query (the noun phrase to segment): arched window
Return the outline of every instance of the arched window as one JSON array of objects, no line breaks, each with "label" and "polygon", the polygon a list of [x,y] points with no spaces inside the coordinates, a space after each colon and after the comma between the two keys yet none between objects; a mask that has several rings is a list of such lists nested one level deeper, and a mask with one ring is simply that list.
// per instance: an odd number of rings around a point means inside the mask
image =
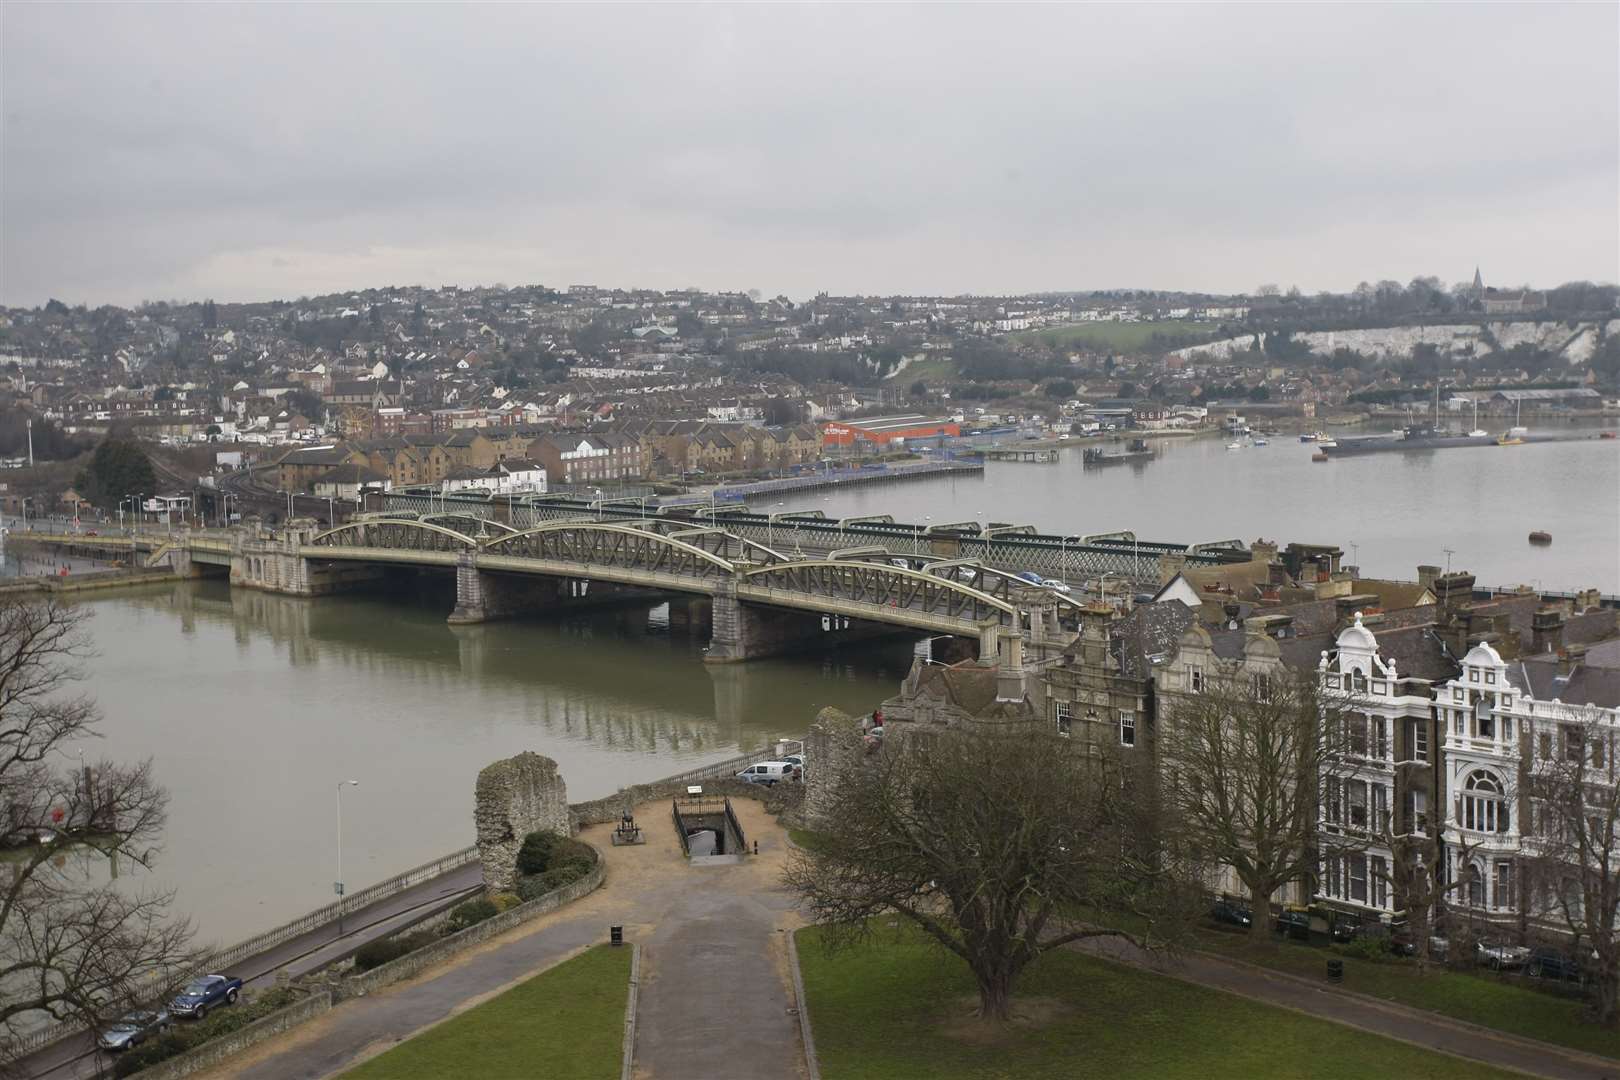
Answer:
[{"label": "arched window", "polygon": [[1462,799],[1462,826],[1467,829],[1486,832],[1506,832],[1509,827],[1510,814],[1502,782],[1490,773],[1481,770],[1469,774],[1465,783]]}]

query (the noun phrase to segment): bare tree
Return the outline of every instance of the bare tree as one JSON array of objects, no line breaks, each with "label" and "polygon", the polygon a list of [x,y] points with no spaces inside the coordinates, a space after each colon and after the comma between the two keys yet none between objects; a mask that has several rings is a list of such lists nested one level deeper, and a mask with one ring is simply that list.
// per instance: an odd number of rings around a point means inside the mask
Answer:
[{"label": "bare tree", "polygon": [[1390,885],[1398,912],[1404,911],[1408,930],[1413,942],[1415,964],[1420,975],[1426,972],[1435,908],[1449,893],[1463,889],[1471,883],[1471,876],[1475,871],[1471,858],[1480,845],[1463,840],[1457,848],[1464,871],[1449,883],[1443,881],[1444,851],[1428,830],[1398,832],[1390,815],[1386,815],[1381,840],[1391,853],[1387,871],[1381,875]]},{"label": "bare tree", "polygon": [[1525,909],[1558,923],[1572,935],[1578,952],[1589,947],[1595,995],[1593,1006],[1597,1021],[1609,1027],[1620,1021],[1620,938],[1617,934],[1617,909],[1620,905],[1620,766],[1617,761],[1616,713],[1592,707],[1572,707],[1564,721],[1537,718],[1545,740],[1527,769],[1532,809],[1524,844],[1532,879],[1522,898]]},{"label": "bare tree", "polygon": [[5,814],[0,836],[18,852],[0,868],[0,1068],[9,1063],[14,1037],[45,1022],[75,1018],[93,1025],[162,987],[187,957],[188,924],[168,918],[171,895],[120,888],[100,878],[113,859],[127,866],[151,866],[163,827],[166,795],[152,778],[149,764],[84,763],[68,750],[96,736],[97,708],[87,697],[70,693],[88,649],[84,611],[45,600],[0,599],[0,812]]},{"label": "bare tree", "polygon": [[[898,740],[861,768],[835,780],[838,812],[821,847],[795,857],[785,877],[816,921],[827,927],[833,947],[848,946],[871,935],[876,917],[895,912],[968,964],[979,987],[979,1015],[992,1021],[1007,1021],[1017,976],[1039,955],[1069,943],[1092,938],[1117,937],[1144,948],[1159,948],[1190,922],[1201,901],[1197,874],[1187,870],[1184,853],[1164,841],[1150,782],[1117,756],[1104,756],[1051,734],[1019,726],[1014,733],[956,730]],[[1103,910],[1129,914],[1132,931],[1099,926],[1085,917]]]},{"label": "bare tree", "polygon": [[[1320,830],[1319,795],[1322,785],[1345,773],[1356,747],[1345,728],[1350,702],[1321,690],[1314,675],[1274,666],[1263,672],[1242,668],[1209,676],[1197,692],[1167,695],[1158,734],[1168,814],[1210,858],[1230,867],[1249,892],[1252,911],[1251,935],[1265,941],[1271,925],[1271,896],[1289,883],[1314,876],[1319,856],[1356,849],[1361,845],[1353,829],[1330,833]],[[1363,830],[1375,827],[1370,817],[1360,823]]]}]

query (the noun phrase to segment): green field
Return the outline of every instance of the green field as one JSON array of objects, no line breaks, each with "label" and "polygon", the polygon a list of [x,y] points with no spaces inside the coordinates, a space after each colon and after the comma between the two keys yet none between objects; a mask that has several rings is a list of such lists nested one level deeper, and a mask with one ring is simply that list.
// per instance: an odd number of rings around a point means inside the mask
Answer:
[{"label": "green field", "polygon": [[632,951],[601,944],[464,1013],[434,1027],[342,1075],[357,1080],[427,1080],[457,1075],[495,1078],[540,1076],[571,1080],[617,1080],[621,1072],[623,1029]]},{"label": "green field", "polygon": [[968,1016],[977,996],[963,962],[917,937],[881,938],[864,948],[828,955],[813,927],[796,935],[812,1030],[825,1080],[988,1080],[1098,1076],[1113,1080],[1211,1080],[1262,1077],[1315,1078],[1422,1077],[1428,1080],[1503,1078],[1513,1075],[1292,1012],[1066,950],[1049,954],[1032,965],[1020,982],[1015,1010],[1030,1014],[1004,1031],[988,1032]]},{"label": "green field", "polygon": [[1180,343],[1210,340],[1215,336],[1215,328],[1210,324],[1176,320],[1164,320],[1143,323],[1112,322],[1085,323],[1010,334],[1011,341],[1027,344],[1044,342],[1065,345],[1082,345],[1128,351],[1147,347],[1155,335],[1176,339]]}]

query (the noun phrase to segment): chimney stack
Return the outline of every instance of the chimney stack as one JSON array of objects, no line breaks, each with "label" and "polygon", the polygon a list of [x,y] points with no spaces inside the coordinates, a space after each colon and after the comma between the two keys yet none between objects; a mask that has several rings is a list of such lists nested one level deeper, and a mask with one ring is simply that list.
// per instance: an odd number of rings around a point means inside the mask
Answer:
[{"label": "chimney stack", "polygon": [[1565,622],[1563,613],[1558,607],[1545,607],[1536,611],[1532,617],[1532,636],[1531,653],[1540,654],[1560,651],[1562,647],[1563,628]]},{"label": "chimney stack", "polygon": [[1440,577],[1442,572],[1440,566],[1428,565],[1419,565],[1417,569],[1418,575],[1418,582],[1421,587],[1432,589],[1435,581]]},{"label": "chimney stack", "polygon": [[1560,654],[1557,667],[1559,676],[1567,677],[1583,662],[1588,646],[1584,644],[1571,644]]},{"label": "chimney stack", "polygon": [[1470,573],[1460,571],[1441,575],[1434,580],[1430,587],[1436,596],[1438,604],[1442,611],[1453,611],[1472,601],[1475,576]]}]

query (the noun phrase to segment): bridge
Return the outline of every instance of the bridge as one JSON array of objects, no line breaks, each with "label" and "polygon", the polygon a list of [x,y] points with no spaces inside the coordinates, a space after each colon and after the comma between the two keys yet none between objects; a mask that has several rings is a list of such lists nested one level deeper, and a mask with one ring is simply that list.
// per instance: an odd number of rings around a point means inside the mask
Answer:
[{"label": "bridge", "polygon": [[[712,604],[711,661],[740,660],[779,651],[807,637],[859,623],[978,640],[981,654],[996,652],[1001,633],[1028,634],[1033,627],[1055,631],[1056,594],[1003,573],[975,570],[963,576],[958,560],[933,573],[933,561],[901,565],[883,549],[852,549],[809,558],[786,554],[722,528],[666,519],[632,523],[563,520],[521,530],[480,520],[474,533],[471,523],[433,514],[425,518],[374,516],[315,533],[299,544],[297,557],[311,565],[316,580],[324,567],[341,564],[437,566],[456,572],[457,601],[451,622],[469,623],[601,595],[604,587],[703,597]],[[268,556],[245,553],[247,581],[264,578]]]},{"label": "bridge", "polygon": [[258,526],[98,537],[83,533],[31,533],[30,540],[152,565],[167,564],[183,575],[228,574],[233,586],[304,596],[328,595],[381,582],[390,568],[435,569],[453,574],[457,593],[451,623],[468,624],[529,612],[564,609],[628,598],[688,597],[705,601],[712,635],[706,658],[715,662],[744,660],[786,651],[836,634],[902,630],[969,639],[983,657],[1002,656],[1010,638],[1033,645],[1061,643],[1084,605],[1002,570],[967,559],[920,555],[898,556],[879,544],[843,548],[812,555],[785,552],[717,525],[672,518],[620,521],[565,520],[521,528],[474,515],[449,511],[435,514],[373,514],[331,529],[303,519],[276,533]]},{"label": "bridge", "polygon": [[1071,581],[1109,575],[1156,587],[1168,568],[1200,568],[1250,560],[1246,544],[1234,539],[1190,544],[1145,540],[1128,531],[1065,535],[1042,533],[1032,526],[1003,523],[904,523],[885,515],[838,519],[819,511],[756,514],[740,504],[657,506],[651,498],[582,498],[563,495],[492,496],[479,492],[460,492],[445,496],[427,488],[405,488],[384,496],[388,512],[451,515],[503,521],[521,529],[555,521],[586,520],[631,523],[680,519],[710,524],[784,552],[816,554],[858,545],[880,545],[897,555],[968,559]]}]

